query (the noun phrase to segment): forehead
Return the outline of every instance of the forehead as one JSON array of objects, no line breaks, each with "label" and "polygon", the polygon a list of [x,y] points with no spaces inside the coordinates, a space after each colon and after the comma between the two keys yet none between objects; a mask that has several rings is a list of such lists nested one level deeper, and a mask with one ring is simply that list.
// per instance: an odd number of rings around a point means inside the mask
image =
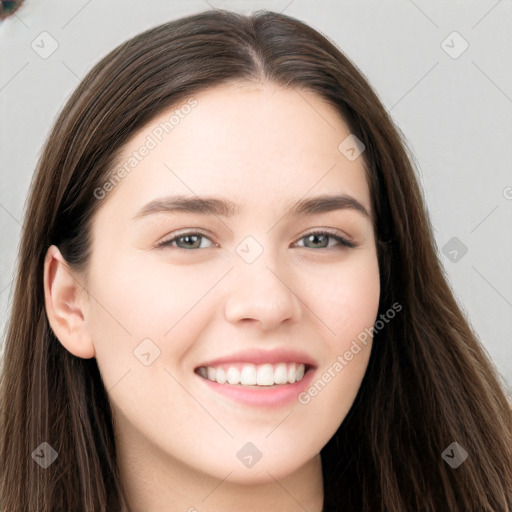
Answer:
[{"label": "forehead", "polygon": [[266,83],[246,83],[241,82],[220,85],[194,95],[193,100],[187,98],[156,117],[126,144],[117,162],[117,168],[125,168],[125,176],[116,187],[112,199],[130,194],[138,206],[159,196],[174,193],[193,195],[222,195],[242,204],[282,203],[309,194],[345,193],[357,197],[367,210],[371,209],[363,159],[348,160],[338,147],[350,134],[349,128],[339,113],[319,96],[311,91],[286,88]]}]

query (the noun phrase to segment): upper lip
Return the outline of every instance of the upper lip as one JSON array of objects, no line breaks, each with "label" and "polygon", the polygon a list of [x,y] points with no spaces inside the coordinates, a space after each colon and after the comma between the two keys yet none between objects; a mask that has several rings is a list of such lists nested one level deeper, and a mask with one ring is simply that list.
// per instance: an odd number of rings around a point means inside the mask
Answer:
[{"label": "upper lip", "polygon": [[299,350],[286,348],[279,348],[271,350],[255,349],[242,351],[202,363],[196,368],[209,366],[214,367],[223,364],[235,363],[242,362],[256,364],[290,362],[301,363],[315,368],[317,365],[316,361],[307,354]]}]

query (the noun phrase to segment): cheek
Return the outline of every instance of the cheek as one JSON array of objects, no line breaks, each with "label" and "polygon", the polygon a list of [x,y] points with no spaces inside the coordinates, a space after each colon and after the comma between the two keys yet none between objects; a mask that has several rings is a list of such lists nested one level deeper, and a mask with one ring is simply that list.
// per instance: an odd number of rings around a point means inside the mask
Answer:
[{"label": "cheek", "polygon": [[354,254],[352,258],[346,260],[337,265],[326,266],[322,273],[312,273],[315,282],[314,286],[308,279],[306,288],[309,305],[321,320],[325,327],[325,339],[333,350],[341,350],[362,332],[374,324],[378,310],[380,294],[380,282],[377,258],[373,250],[365,253]]},{"label": "cheek", "polygon": [[[310,301],[308,305],[320,319],[326,329],[322,329],[323,348],[319,367],[309,387],[297,397],[300,407],[297,412],[304,429],[312,430],[323,445],[331,438],[345,418],[355,399],[367,368],[372,344],[371,331],[376,319],[379,305],[380,285],[378,263],[375,253],[361,251],[337,265],[316,273],[316,287],[309,280],[306,284]],[[316,294],[310,294],[312,289],[316,290]],[[321,281],[324,285],[318,286]]]},{"label": "cheek", "polygon": [[[166,361],[178,365],[200,333],[202,326],[197,320],[197,314],[206,315],[204,308],[207,303],[206,297],[208,292],[225,272],[221,267],[214,271],[206,266],[185,269],[162,264],[149,264],[147,256],[112,258],[111,262],[104,260],[100,266],[91,261],[90,288],[92,297],[88,314],[88,326],[94,341],[99,366],[104,370],[106,379],[115,379],[121,368],[133,367],[138,352],[144,348],[144,353],[149,350],[151,357],[165,356]],[[163,358],[157,358],[150,368],[157,368],[162,364]]]}]

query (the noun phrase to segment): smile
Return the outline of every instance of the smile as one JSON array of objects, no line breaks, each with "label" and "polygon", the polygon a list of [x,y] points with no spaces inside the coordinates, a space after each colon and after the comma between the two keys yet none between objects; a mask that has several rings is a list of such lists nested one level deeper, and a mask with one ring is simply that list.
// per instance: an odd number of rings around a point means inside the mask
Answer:
[{"label": "smile", "polygon": [[283,362],[275,364],[267,363],[258,365],[247,363],[232,363],[215,367],[209,366],[198,367],[197,371],[201,376],[208,380],[222,384],[256,387],[267,387],[286,384],[292,384],[302,380],[309,366],[301,363],[288,363]]}]

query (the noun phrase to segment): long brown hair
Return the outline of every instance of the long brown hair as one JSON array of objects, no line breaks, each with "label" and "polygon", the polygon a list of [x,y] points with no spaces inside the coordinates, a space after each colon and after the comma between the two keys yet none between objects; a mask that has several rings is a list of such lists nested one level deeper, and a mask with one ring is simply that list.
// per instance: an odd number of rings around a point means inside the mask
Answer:
[{"label": "long brown hair", "polygon": [[[265,11],[246,16],[216,9],[170,22],[140,34],[109,53],[86,76],[62,110],[45,145],[32,183],[23,230],[15,286],[2,364],[0,390],[1,473],[0,496],[2,510],[12,512],[86,511],[91,512],[127,510],[117,465],[115,439],[110,406],[95,359],[77,358],[64,349],[50,328],[44,307],[43,262],[48,247],[55,243],[73,268],[85,269],[90,253],[90,222],[100,203],[93,192],[102,185],[127,141],[159,113],[212,86],[235,80],[266,80],[281,86],[313,91],[334,107],[366,147],[363,154],[375,215],[381,290],[379,313],[387,311],[396,301],[404,307],[400,314],[375,334],[369,365],[353,406],[334,436],[321,451],[324,480],[324,511],[512,511],[512,414],[502,380],[461,312],[443,273],[420,189],[405,145],[381,103],[361,73],[331,42],[307,25],[288,16]],[[55,462],[44,470],[31,455],[45,441],[59,454]],[[441,455],[455,441],[469,454],[466,460],[455,469]]]}]

